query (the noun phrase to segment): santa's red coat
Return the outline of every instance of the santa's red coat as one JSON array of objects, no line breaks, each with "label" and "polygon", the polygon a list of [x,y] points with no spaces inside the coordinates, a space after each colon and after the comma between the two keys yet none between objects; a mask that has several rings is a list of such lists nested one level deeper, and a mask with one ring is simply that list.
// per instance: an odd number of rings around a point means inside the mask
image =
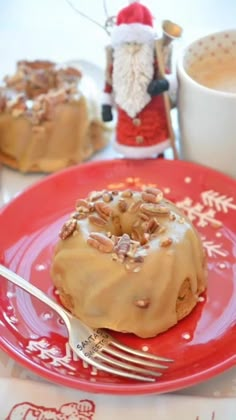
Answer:
[{"label": "santa's red coat", "polygon": [[122,109],[118,107],[117,137],[117,142],[125,146],[136,147],[134,146],[143,147],[154,146],[168,139],[168,133],[165,109],[162,95],[159,95],[152,98],[148,104],[133,118],[132,118]]},{"label": "santa's red coat", "polygon": [[[162,94],[150,98],[150,102],[133,118],[128,115],[121,107],[117,107],[118,117],[116,131],[116,141],[118,145],[126,147],[138,148],[155,147],[156,146],[159,152],[164,150],[169,144],[167,141],[169,136],[167,120],[163,96]],[[112,94],[112,86],[110,83],[106,83],[104,92],[108,94]],[[111,69],[110,68],[112,74],[112,67]]]}]

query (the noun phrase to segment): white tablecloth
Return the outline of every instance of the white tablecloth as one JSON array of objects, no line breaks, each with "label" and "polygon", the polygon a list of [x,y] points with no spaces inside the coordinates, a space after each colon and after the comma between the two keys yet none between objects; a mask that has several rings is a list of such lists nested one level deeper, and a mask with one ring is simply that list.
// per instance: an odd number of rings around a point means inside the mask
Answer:
[{"label": "white tablecloth", "polygon": [[126,420],[130,418],[137,420],[236,420],[236,368],[232,369],[216,378],[194,387],[186,389],[174,394],[134,396],[116,396],[86,393],[48,383],[22,368],[7,357],[4,353],[0,352],[0,419],[17,420],[31,420],[35,419],[46,420],[122,420]]}]

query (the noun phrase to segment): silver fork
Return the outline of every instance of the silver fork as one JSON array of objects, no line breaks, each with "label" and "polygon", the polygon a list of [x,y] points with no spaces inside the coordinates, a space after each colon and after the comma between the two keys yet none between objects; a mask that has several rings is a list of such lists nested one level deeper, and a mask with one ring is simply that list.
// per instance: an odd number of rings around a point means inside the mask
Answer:
[{"label": "silver fork", "polygon": [[169,363],[174,361],[168,358],[158,356],[126,346],[115,339],[103,329],[92,329],[76,318],[58,304],[39,289],[25,280],[17,274],[0,264],[0,275],[40,300],[56,311],[63,320],[68,331],[69,344],[72,349],[78,356],[89,364],[99,369],[119,376],[147,382],[154,382],[156,378],[161,376],[163,371],[168,368],[168,365],[159,362]]}]

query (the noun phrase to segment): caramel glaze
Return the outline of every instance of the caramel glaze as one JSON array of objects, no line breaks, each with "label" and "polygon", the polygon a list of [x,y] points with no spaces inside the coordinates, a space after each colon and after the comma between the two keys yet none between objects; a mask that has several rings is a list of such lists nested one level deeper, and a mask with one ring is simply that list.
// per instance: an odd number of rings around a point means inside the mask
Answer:
[{"label": "caramel glaze", "polygon": [[46,121],[38,127],[34,128],[26,116],[21,116],[17,118],[12,117],[9,113],[4,113],[0,114],[0,153],[4,154],[13,161],[18,169],[23,172],[33,171],[52,172],[57,171],[63,168],[83,161],[91,156],[95,151],[99,150],[106,145],[107,141],[102,123],[98,120],[91,121],[89,117],[85,98],[81,97],[79,100],[69,104],[61,104],[57,106],[53,121]]}]

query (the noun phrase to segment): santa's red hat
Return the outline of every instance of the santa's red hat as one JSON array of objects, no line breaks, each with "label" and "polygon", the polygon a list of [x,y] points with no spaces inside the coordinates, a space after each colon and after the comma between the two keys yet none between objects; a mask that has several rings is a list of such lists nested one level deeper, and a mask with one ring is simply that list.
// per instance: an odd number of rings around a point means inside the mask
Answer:
[{"label": "santa's red hat", "polygon": [[143,44],[152,42],[155,36],[155,32],[153,28],[153,18],[151,13],[147,7],[141,4],[137,1],[131,1],[129,5],[121,10],[118,15],[116,21],[116,25],[113,29],[111,36],[111,40],[112,46],[117,46],[124,43],[129,43],[135,42]]}]

